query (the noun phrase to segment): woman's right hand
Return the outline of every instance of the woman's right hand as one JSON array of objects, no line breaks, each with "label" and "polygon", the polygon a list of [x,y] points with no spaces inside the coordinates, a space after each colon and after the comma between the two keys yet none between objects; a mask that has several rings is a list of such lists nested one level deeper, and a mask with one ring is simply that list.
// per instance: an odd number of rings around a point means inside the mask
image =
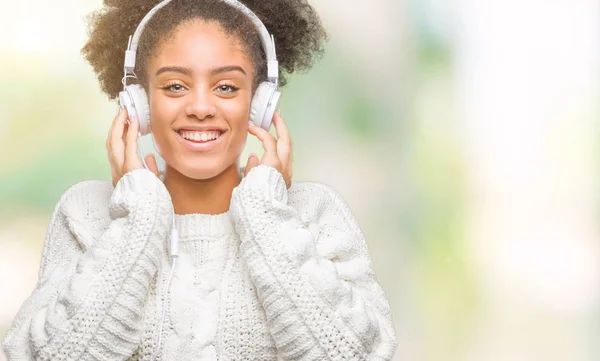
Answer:
[{"label": "woman's right hand", "polygon": [[[132,117],[128,125],[128,117],[127,110],[123,107],[114,119],[107,139],[106,146],[111,167],[112,173],[112,183],[115,187],[121,177],[132,170],[145,168],[138,152],[138,145],[139,123],[137,117]],[[148,167],[155,175],[159,175],[157,164],[154,155],[151,154],[145,157],[146,163]]]}]

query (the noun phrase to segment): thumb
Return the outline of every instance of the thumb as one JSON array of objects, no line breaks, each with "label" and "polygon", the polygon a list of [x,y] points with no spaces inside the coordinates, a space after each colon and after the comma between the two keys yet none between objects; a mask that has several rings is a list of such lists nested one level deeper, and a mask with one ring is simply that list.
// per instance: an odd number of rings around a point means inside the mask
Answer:
[{"label": "thumb", "polygon": [[246,167],[245,168],[244,176],[246,176],[252,168],[258,165],[259,165],[259,160],[256,154],[252,153],[249,156]]},{"label": "thumb", "polygon": [[158,178],[159,174],[158,167],[154,154],[150,154],[145,157],[145,159],[146,163],[150,171],[152,171]]}]

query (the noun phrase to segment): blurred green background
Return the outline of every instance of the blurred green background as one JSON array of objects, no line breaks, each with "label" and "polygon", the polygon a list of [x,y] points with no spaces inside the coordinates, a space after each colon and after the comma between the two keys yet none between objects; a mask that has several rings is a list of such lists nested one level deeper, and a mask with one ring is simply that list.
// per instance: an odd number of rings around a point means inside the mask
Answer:
[{"label": "blurred green background", "polygon": [[[326,55],[311,72],[293,76],[283,95],[281,107],[295,142],[295,179],[324,182],[336,188],[350,204],[368,240],[378,277],[392,305],[399,345],[395,361],[536,360],[600,360],[600,328],[599,155],[600,2],[588,0],[461,1],[409,0],[330,1],[313,0],[331,34]],[[84,16],[101,5],[101,0],[14,1],[0,0],[0,55],[0,230],[0,338],[4,335],[14,315],[35,286],[43,242],[51,211],[63,192],[78,181],[111,178],[103,142],[117,107],[103,96],[89,67],[78,53],[85,40]],[[260,145],[251,138],[244,155],[260,150]]]}]

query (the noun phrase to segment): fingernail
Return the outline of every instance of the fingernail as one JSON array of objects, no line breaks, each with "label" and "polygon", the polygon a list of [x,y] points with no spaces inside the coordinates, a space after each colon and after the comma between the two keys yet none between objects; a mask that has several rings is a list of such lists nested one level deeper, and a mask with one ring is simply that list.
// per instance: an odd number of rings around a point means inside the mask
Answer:
[{"label": "fingernail", "polygon": [[255,126],[253,125],[255,124],[251,121],[248,122],[249,127]]},{"label": "fingernail", "polygon": [[256,156],[256,154],[254,153],[250,153],[249,156],[250,159],[252,156]]},{"label": "fingernail", "polygon": [[282,113],[281,110],[278,110],[278,113],[280,117],[282,117]]}]

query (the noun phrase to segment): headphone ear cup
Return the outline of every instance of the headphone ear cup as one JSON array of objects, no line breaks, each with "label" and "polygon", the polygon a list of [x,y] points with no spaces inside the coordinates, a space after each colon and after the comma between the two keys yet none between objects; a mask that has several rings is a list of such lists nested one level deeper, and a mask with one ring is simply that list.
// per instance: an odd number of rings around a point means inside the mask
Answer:
[{"label": "headphone ear cup", "polygon": [[126,86],[124,91],[120,92],[119,97],[121,107],[127,108],[128,114],[130,117],[137,116],[139,121],[140,129],[140,135],[147,135],[150,131],[150,112],[146,93],[142,86],[138,84]]},{"label": "headphone ear cup", "polygon": [[250,116],[250,120],[256,125],[268,130],[271,125],[273,115],[279,101],[280,93],[276,89],[276,85],[268,82],[262,82],[257,89],[251,103]]},{"label": "headphone ear cup", "polygon": [[150,133],[150,112],[147,95],[143,87],[138,84],[127,86],[131,89],[130,93],[132,94],[133,101],[136,109],[138,113],[138,117],[140,125],[140,132],[142,136]]},{"label": "headphone ear cup", "polygon": [[264,114],[261,127],[267,130],[269,130],[271,126],[273,117],[278,105],[280,96],[281,94],[279,91],[275,90],[272,95],[271,98],[270,103],[268,103],[267,107]]}]

